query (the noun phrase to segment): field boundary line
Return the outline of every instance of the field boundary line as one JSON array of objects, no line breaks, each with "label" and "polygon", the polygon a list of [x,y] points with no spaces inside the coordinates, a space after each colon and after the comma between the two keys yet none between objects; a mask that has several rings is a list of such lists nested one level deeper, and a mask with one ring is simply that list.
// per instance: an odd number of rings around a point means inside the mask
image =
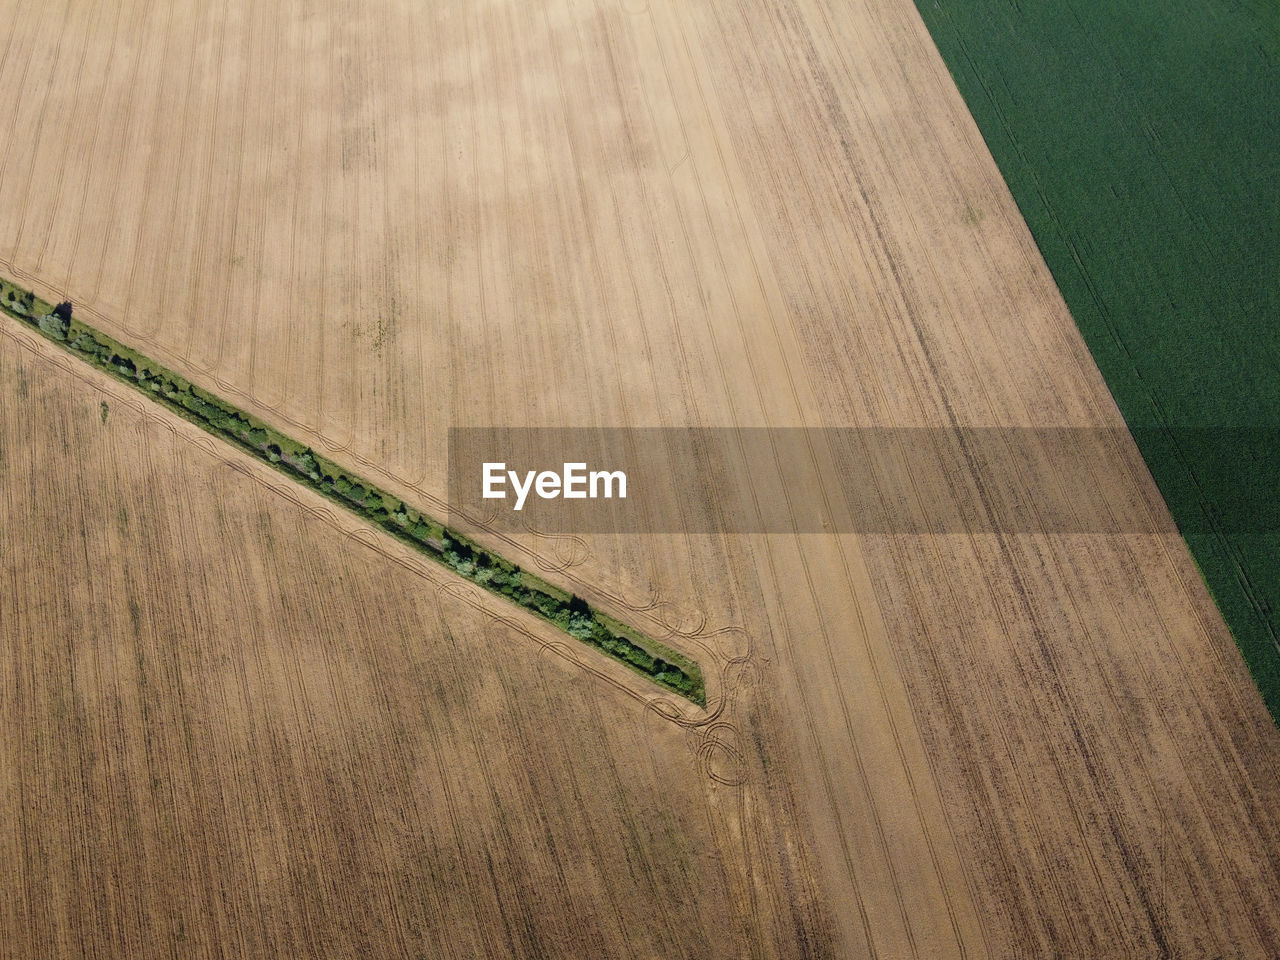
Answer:
[{"label": "field boundary line", "polygon": [[339,505],[491,594],[503,597],[668,691],[706,709],[706,695],[702,667],[682,653],[593,607],[585,600],[521,568],[277,430],[72,316],[69,303],[54,307],[8,281],[0,280],[0,306],[9,316],[98,369],[147,395],[153,401]]}]

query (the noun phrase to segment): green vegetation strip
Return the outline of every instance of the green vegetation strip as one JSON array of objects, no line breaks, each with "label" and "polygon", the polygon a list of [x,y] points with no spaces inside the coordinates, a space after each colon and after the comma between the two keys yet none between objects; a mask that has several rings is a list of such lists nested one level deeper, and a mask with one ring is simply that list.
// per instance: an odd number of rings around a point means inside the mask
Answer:
[{"label": "green vegetation strip", "polygon": [[51,305],[11,283],[0,279],[0,308],[85,361],[145,393],[156,402],[281,471],[294,480],[331,499],[468,580],[561,628],[569,635],[611,657],[660,686],[705,707],[705,691],[701,667],[674,650],[590,606],[585,600],[558,588],[406,504],[385,491],[175,373],[73,317],[70,304]]},{"label": "green vegetation strip", "polygon": [[[1266,528],[1256,508],[1280,496],[1280,479],[1268,468],[1280,419],[1280,9],[1275,0],[1061,0],[1048,4],[1012,0],[915,0],[920,11],[1005,178],[1233,634],[1274,718],[1280,719],[1280,532]],[[1226,429],[1242,441],[1226,464],[1213,432]]]}]

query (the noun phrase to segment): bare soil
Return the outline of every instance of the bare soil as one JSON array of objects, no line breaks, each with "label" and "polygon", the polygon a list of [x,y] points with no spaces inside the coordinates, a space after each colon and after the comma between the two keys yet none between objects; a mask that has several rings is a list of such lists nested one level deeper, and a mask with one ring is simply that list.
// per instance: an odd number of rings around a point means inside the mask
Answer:
[{"label": "bare soil", "polygon": [[[557,648],[554,635],[506,613],[260,468],[124,401],[125,388],[67,373],[4,337],[4,734],[3,909],[15,956],[168,955],[180,935],[196,956],[481,956],[1269,957],[1280,954],[1280,739],[1180,539],[1153,535],[838,535],[563,537],[532,531],[492,546],[695,657],[707,671],[708,711],[675,703],[609,662]],[[104,4],[14,4],[0,20],[0,266],[51,300],[70,298],[91,322],[424,507],[444,507],[448,426],[1119,426],[1121,419],[910,0],[608,3]],[[734,465],[757,494],[840,502],[833,491],[790,481],[826,473],[768,461]],[[1091,466],[1098,484],[1163,512],[1150,478],[1124,450]],[[871,496],[916,496],[912,476],[885,476]],[[813,463],[829,466],[850,451],[813,449]],[[1028,463],[1032,483],[1058,482]]]}]

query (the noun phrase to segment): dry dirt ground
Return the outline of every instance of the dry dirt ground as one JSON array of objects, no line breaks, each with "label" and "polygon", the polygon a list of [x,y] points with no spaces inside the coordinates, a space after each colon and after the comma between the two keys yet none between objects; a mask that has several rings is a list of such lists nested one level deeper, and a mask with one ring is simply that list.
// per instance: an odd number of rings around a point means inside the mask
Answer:
[{"label": "dry dirt ground", "polygon": [[637,705],[635,675],[596,656],[590,674],[554,655],[559,631],[498,601],[260,466],[35,337],[6,327],[0,345],[3,518],[0,785],[0,920],[2,957],[224,957],[739,956],[737,944],[754,943],[763,955],[786,955],[799,929],[821,937],[815,891],[797,878],[798,821],[785,783],[745,792],[711,735],[696,737]]},{"label": "dry dirt ground", "polygon": [[[477,537],[700,659],[708,675],[709,711],[679,706],[633,677],[424,566],[395,545],[89,371],[59,370],[57,353],[3,324],[3,692],[0,956],[196,956],[1181,957],[1280,956],[1280,739],[1181,541],[1158,535],[743,536]],[[417,503],[443,512],[449,425],[683,426],[1120,425],[1119,415],[910,0],[731,2],[724,0],[190,3],[5,2],[0,4],[0,269],[115,335]],[[794,463],[738,464],[759,495],[840,501]],[[1129,448],[1090,465],[1098,483],[1159,516],[1164,509]],[[912,476],[885,477],[876,496],[918,497]],[[849,452],[814,447],[820,468]]]}]

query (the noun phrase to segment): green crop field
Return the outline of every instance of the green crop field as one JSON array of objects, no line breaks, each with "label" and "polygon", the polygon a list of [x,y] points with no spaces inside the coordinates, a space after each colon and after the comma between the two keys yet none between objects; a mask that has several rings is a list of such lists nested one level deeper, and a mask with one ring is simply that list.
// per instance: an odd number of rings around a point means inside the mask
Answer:
[{"label": "green crop field", "polygon": [[1234,635],[1274,717],[1280,718],[1280,656],[1276,609],[1280,596],[1280,532],[1274,522],[1280,433],[1280,2],[1078,0],[1050,3],[1013,0],[917,0],[917,5],[973,114]]}]

